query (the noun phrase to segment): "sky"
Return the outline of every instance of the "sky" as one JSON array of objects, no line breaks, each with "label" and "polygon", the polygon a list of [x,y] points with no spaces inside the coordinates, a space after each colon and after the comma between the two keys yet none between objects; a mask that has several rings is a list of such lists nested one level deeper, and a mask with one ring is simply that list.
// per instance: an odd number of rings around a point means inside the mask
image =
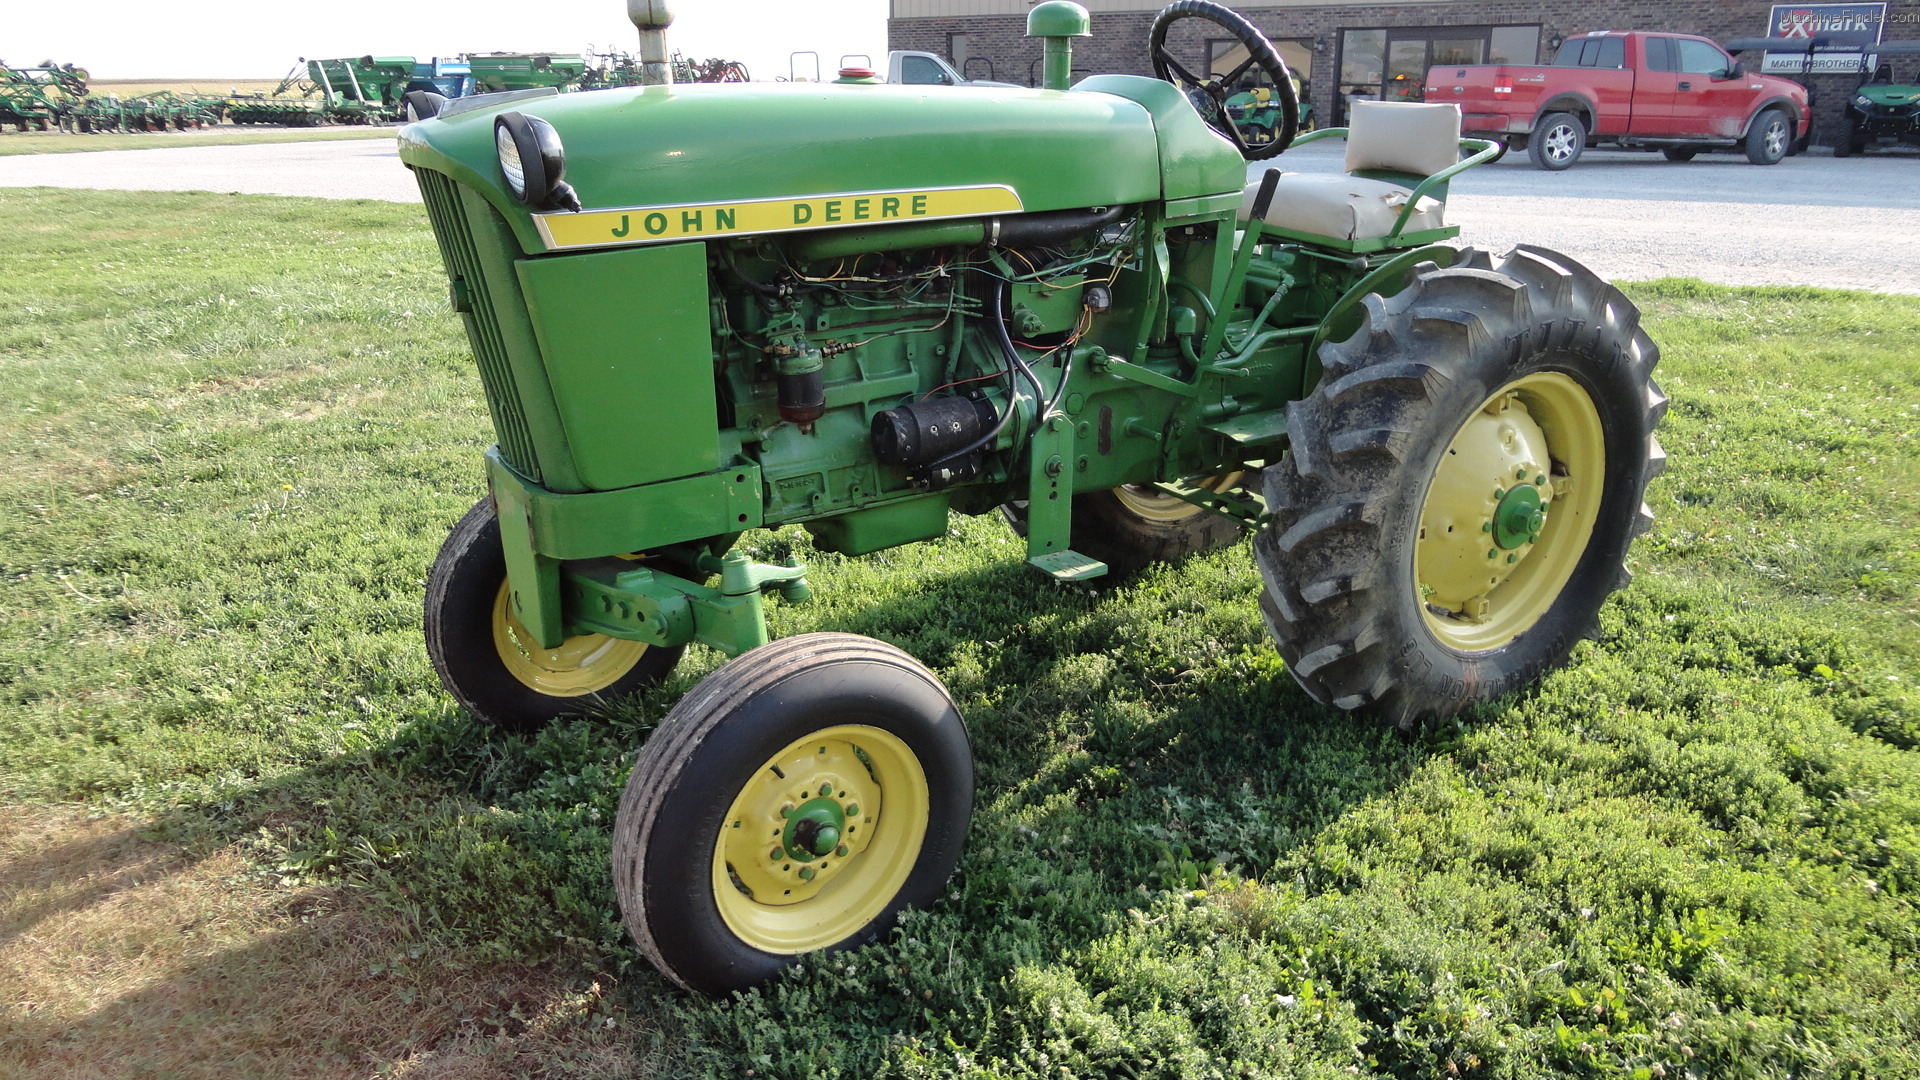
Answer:
[{"label": "sky", "polygon": [[[94,79],[278,79],[300,59],[370,54],[429,56],[476,52],[577,52],[613,48],[637,52],[637,33],[627,17],[625,0],[483,0],[302,3],[279,0],[83,0],[75,4],[19,1],[0,25],[0,60],[19,67],[51,60],[86,67]],[[864,53],[878,60],[884,52],[888,0],[669,0],[676,21],[668,33],[669,46],[699,60],[718,56],[744,62],[756,80],[787,76],[791,51],[817,50],[827,70],[845,53]]]}]

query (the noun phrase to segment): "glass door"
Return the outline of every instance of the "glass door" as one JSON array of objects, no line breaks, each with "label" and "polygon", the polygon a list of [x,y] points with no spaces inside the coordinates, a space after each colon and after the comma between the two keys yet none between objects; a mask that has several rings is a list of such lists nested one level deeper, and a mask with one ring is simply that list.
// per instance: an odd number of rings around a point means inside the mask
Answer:
[{"label": "glass door", "polygon": [[1428,68],[1429,39],[1425,36],[1402,38],[1392,36],[1390,31],[1387,47],[1385,81],[1381,93],[1382,100],[1401,102],[1418,102],[1424,99],[1425,74]]}]

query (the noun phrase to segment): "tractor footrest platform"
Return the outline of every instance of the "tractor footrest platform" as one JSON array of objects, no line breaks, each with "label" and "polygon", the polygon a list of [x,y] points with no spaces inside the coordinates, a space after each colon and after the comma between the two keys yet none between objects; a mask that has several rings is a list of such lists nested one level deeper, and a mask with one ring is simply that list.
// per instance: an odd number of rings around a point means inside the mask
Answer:
[{"label": "tractor footrest platform", "polygon": [[1106,563],[1069,549],[1028,558],[1028,562],[1060,581],[1081,581],[1105,575],[1109,569]]},{"label": "tractor footrest platform", "polygon": [[1274,409],[1268,411],[1253,413],[1203,425],[1203,429],[1220,435],[1241,446],[1254,446],[1275,443],[1285,438],[1287,433],[1285,409]]}]

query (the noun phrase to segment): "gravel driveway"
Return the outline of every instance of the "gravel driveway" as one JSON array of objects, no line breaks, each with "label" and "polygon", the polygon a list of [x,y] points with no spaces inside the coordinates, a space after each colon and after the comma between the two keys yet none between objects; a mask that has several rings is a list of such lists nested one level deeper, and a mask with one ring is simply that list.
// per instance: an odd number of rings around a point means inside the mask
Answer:
[{"label": "gravel driveway", "polygon": [[[1802,155],[1770,167],[1754,167],[1736,154],[1704,154],[1689,163],[1670,163],[1658,154],[1591,150],[1568,172],[1550,173],[1533,168],[1521,152],[1457,178],[1448,205],[1448,222],[1462,226],[1460,242],[1498,251],[1524,241],[1564,251],[1611,279],[1637,280],[1678,274],[1729,285],[1792,284],[1920,294],[1920,160],[1909,154],[1871,155],[1847,159]],[[418,202],[415,185],[387,140],[349,141],[173,148],[0,158],[0,188],[39,185],[140,190],[190,190]],[[1338,172],[1342,146],[1331,140],[1296,148],[1277,160],[1289,172]],[[1269,163],[1249,167],[1249,178],[1257,178]]]}]

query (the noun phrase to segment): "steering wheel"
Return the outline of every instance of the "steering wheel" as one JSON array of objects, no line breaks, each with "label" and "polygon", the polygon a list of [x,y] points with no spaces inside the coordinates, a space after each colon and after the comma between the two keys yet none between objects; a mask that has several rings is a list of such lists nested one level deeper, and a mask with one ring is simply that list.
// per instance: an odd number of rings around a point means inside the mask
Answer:
[{"label": "steering wheel", "polygon": [[[1290,145],[1298,131],[1298,99],[1289,69],[1263,33],[1235,11],[1207,0],[1179,0],[1160,11],[1152,26],[1148,45],[1155,75],[1183,90],[1203,120],[1225,137],[1250,161],[1276,157]],[[1249,52],[1249,59],[1224,75],[1196,76],[1174,57],[1165,43],[1172,26],[1188,18],[1206,20],[1228,31]],[[1240,79],[1257,67],[1272,83],[1281,115],[1272,141],[1256,144],[1228,112],[1227,101],[1235,92]]]}]

